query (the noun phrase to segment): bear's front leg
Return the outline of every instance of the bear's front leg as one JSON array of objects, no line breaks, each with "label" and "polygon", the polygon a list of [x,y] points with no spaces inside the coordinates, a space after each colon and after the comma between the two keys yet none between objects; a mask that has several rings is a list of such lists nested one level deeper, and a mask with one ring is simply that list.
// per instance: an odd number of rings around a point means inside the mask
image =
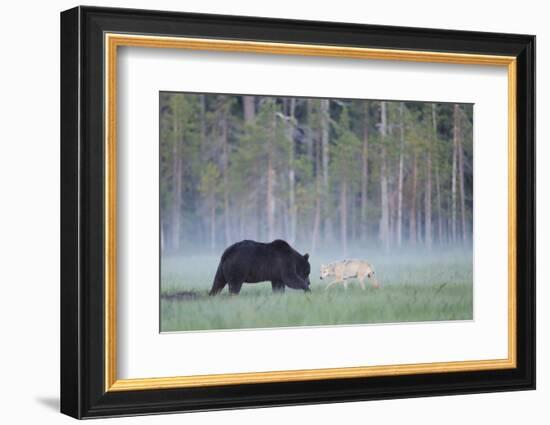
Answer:
[{"label": "bear's front leg", "polygon": [[300,289],[308,292],[310,291],[308,281],[304,279],[297,275],[295,271],[285,271],[282,276],[282,280],[285,285],[293,289]]},{"label": "bear's front leg", "polygon": [[283,282],[281,281],[273,281],[271,282],[272,286],[272,291],[275,293],[283,293],[285,290],[285,286]]}]

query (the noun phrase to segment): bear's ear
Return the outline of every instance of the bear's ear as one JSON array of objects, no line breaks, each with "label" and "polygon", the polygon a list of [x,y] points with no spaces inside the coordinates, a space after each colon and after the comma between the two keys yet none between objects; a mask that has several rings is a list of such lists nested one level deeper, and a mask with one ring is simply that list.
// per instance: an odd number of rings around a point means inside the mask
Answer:
[{"label": "bear's ear", "polygon": [[304,256],[305,260],[308,260],[309,256],[309,255],[307,252]]}]

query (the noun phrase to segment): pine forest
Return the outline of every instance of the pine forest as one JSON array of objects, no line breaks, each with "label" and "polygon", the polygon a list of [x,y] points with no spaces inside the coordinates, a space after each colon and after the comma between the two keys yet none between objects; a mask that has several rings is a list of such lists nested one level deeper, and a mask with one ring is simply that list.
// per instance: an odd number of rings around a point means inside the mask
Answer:
[{"label": "pine forest", "polygon": [[246,239],[261,241],[283,239],[312,253],[329,247],[345,256],[356,247],[366,247],[387,253],[408,248],[428,250],[448,246],[468,246],[472,243],[473,168],[473,105],[463,104],[351,99],[338,99],[160,92],[160,241],[163,254],[180,254],[188,252],[218,253],[234,242]]}]

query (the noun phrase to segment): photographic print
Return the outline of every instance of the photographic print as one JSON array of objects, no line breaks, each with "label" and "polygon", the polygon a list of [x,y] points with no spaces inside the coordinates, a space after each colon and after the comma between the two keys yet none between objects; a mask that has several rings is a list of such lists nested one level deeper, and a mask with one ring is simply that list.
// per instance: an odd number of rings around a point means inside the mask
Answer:
[{"label": "photographic print", "polygon": [[473,319],[472,209],[473,205],[473,105],[448,103],[160,92],[160,253],[161,257],[160,318],[162,332],[459,320]]}]

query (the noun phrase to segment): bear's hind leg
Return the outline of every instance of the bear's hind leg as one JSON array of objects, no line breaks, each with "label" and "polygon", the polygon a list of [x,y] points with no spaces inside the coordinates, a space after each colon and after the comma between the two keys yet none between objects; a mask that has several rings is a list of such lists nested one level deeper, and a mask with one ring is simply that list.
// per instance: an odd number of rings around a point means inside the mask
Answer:
[{"label": "bear's hind leg", "polygon": [[226,284],[225,282],[216,283],[218,282],[214,283],[211,289],[208,294],[211,296],[215,296],[216,295],[222,291]]},{"label": "bear's hind leg", "polygon": [[232,295],[237,295],[239,294],[243,284],[243,282],[238,283],[234,283],[230,282],[229,285],[229,293]]},{"label": "bear's hind leg", "polygon": [[216,295],[220,292],[222,291],[226,284],[226,282],[223,271],[222,263],[220,263],[217,269],[213,283],[210,292],[209,290],[209,295],[212,296]]}]

